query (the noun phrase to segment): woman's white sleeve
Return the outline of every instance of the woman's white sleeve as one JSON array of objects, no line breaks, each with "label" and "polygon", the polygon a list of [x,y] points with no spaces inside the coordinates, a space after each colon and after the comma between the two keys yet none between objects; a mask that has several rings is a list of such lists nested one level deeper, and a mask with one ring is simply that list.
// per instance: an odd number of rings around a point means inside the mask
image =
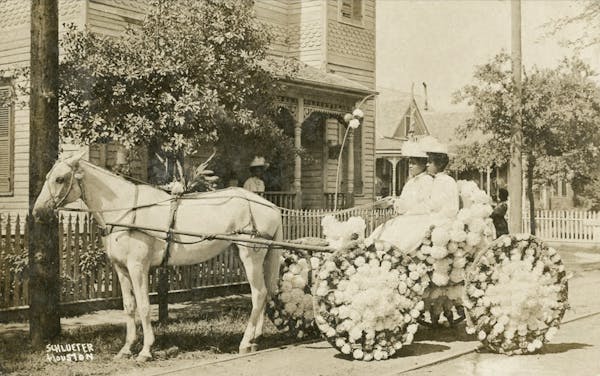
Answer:
[{"label": "woman's white sleeve", "polygon": [[429,203],[429,208],[431,212],[440,213],[447,215],[455,215],[458,211],[459,207],[458,194],[458,188],[455,180],[450,177],[445,179],[434,180],[434,185]]}]

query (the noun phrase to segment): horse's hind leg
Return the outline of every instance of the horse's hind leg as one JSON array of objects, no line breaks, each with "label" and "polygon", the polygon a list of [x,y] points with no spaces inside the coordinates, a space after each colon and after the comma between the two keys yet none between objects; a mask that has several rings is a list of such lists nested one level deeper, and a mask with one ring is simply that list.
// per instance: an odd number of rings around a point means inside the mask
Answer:
[{"label": "horse's hind leg", "polygon": [[126,339],[125,344],[115,357],[116,358],[122,358],[132,356],[131,347],[136,338],[136,328],[135,319],[136,301],[134,296],[132,283],[128,272],[126,268],[118,264],[114,264],[117,275],[119,279],[122,292],[123,306],[126,316]]},{"label": "horse's hind leg", "polygon": [[152,358],[150,348],[154,342],[155,338],[151,324],[150,315],[150,309],[148,285],[148,279],[149,265],[148,265],[141,261],[136,261],[128,263],[128,270],[132,281],[134,294],[137,302],[138,312],[142,323],[143,333],[143,347],[136,359],[138,361],[146,361]]},{"label": "horse's hind leg", "polygon": [[266,307],[267,291],[264,276],[263,261],[266,253],[266,249],[253,249],[252,247],[238,246],[240,258],[245,268],[247,277],[250,284],[252,299],[252,309],[248,323],[241,342],[239,346],[240,353],[245,353],[256,349],[256,345],[254,342],[257,336],[257,328],[259,325],[262,327],[261,315],[264,315],[265,305]]}]

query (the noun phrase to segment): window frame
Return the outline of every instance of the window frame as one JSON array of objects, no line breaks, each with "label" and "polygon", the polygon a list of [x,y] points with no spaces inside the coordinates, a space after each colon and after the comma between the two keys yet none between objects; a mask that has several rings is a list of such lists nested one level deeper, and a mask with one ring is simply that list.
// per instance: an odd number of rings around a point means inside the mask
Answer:
[{"label": "window frame", "polygon": [[[13,197],[15,192],[14,175],[14,163],[15,155],[14,157],[15,147],[14,145],[15,141],[15,116],[14,114],[15,106],[12,102],[8,107],[8,175],[9,181],[8,186],[8,190],[4,191],[0,191],[0,197]],[[0,90],[7,89],[10,97],[14,92],[13,84],[8,80],[0,78]]]},{"label": "window frame", "polygon": [[[344,0],[338,0],[338,5],[337,14],[338,22],[357,27],[364,28],[365,26],[364,22],[365,16],[365,0],[360,0],[360,20],[355,19],[351,17],[351,18],[346,17],[342,15],[342,9]],[[354,0],[350,0],[352,3],[352,9],[354,14]]]}]

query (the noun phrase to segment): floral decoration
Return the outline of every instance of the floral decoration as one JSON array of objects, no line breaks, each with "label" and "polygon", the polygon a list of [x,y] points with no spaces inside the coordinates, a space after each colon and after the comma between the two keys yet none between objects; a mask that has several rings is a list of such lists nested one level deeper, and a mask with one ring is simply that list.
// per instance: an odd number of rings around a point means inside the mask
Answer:
[{"label": "floral decoration", "polygon": [[320,263],[321,254],[316,252],[314,256],[302,253],[285,251],[280,271],[280,277],[277,291],[273,294],[267,304],[266,313],[277,328],[283,331],[288,331],[297,338],[303,338],[308,335],[318,334],[318,330],[314,323],[314,314],[311,288]]},{"label": "floral decoration", "polygon": [[465,271],[478,253],[485,249],[492,240],[495,234],[492,221],[490,217],[492,210],[490,197],[484,191],[480,190],[473,181],[457,181],[461,204],[461,208],[456,216],[447,221],[437,221],[426,234],[421,246],[417,250],[415,256],[429,265],[431,284],[426,290],[423,298],[429,311],[432,323],[443,312],[449,322],[453,320],[453,315],[450,311],[454,308],[460,317],[463,312],[461,308]]},{"label": "floral decoration", "polygon": [[378,242],[367,244],[359,242],[352,248],[338,251],[325,257],[317,275],[315,286],[315,321],[326,339],[341,352],[358,360],[382,360],[391,356],[404,345],[411,343],[418,326],[416,321],[425,306],[421,297],[428,282],[426,265],[415,261],[387,242]]},{"label": "floral decoration", "polygon": [[508,354],[523,354],[536,352],[555,335],[568,305],[568,277],[561,259],[556,250],[548,247],[534,236],[526,234],[504,235],[492,243],[488,250],[480,254],[467,274],[466,284],[465,305],[467,309],[467,331],[472,334],[476,334],[481,342],[492,351]]}]

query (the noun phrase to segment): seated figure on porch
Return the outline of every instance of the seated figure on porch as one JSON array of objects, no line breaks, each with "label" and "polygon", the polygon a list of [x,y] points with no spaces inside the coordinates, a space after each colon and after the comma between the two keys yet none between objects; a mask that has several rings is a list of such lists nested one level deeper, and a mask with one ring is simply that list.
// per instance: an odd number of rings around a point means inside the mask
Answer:
[{"label": "seated figure on porch", "polygon": [[264,157],[260,157],[256,156],[251,163],[249,167],[251,175],[244,183],[243,188],[252,192],[259,193],[263,193],[265,190],[265,185],[263,179],[264,171],[269,165],[265,161]]},{"label": "seated figure on porch", "polygon": [[409,253],[418,248],[428,229],[433,225],[438,225],[449,220],[457,215],[459,207],[458,187],[455,180],[444,172],[449,160],[446,146],[441,144],[431,137],[426,137],[418,142],[417,146],[428,156],[427,173],[423,165],[412,165],[410,170],[417,174],[408,182],[403,190],[401,197],[394,202],[394,207],[400,215],[379,226],[369,237],[373,240],[385,240],[397,246],[405,252]]}]

